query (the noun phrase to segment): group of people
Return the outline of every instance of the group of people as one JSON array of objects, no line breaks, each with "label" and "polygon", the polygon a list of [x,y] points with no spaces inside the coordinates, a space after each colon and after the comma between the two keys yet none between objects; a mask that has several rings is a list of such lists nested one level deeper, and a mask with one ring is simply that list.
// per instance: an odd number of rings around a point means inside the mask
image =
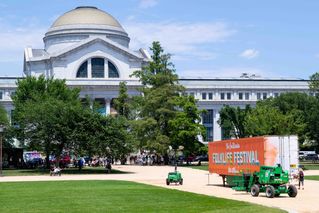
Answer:
[{"label": "group of people", "polygon": [[166,156],[163,156],[155,154],[148,154],[142,153],[144,154],[138,155],[130,156],[129,161],[130,164],[145,165],[164,165],[166,160],[165,157]]}]

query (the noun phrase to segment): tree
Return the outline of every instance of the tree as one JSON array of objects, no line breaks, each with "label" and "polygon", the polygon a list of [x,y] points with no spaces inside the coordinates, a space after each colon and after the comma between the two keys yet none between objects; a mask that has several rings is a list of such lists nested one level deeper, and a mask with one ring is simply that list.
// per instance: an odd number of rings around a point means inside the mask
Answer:
[{"label": "tree", "polygon": [[248,134],[253,136],[272,135],[283,135],[288,133],[286,128],[287,121],[285,117],[279,110],[275,108],[257,104],[256,108],[249,112],[246,117],[244,122],[246,127],[246,130]]},{"label": "tree", "polygon": [[194,97],[190,96],[180,96],[176,98],[176,105],[179,110],[177,110],[175,118],[169,121],[169,127],[171,131],[170,135],[172,136],[170,138],[172,147],[176,150],[179,146],[183,146],[185,155],[187,157],[195,152],[199,152],[200,148],[201,148],[202,144],[198,143],[198,135],[205,135],[205,128],[199,122],[201,118],[200,115],[202,112],[202,110],[198,110]]},{"label": "tree", "polygon": [[126,157],[132,152],[135,142],[132,132],[131,121],[130,123],[129,119],[133,119],[131,111],[132,106],[131,105],[131,100],[127,93],[127,87],[125,82],[121,82],[120,85],[119,94],[118,98],[114,100],[115,106],[114,104],[116,111],[117,109],[117,115],[114,119],[113,124],[115,128],[114,130],[118,131],[116,135],[118,136],[118,140],[113,141],[115,145],[113,149],[114,150],[115,150],[114,156],[118,159],[120,159],[122,164],[125,164],[126,160]]},{"label": "tree", "polygon": [[151,151],[155,150],[161,153],[165,153],[168,147],[172,143],[172,139],[174,136],[171,128],[170,121],[174,119],[181,109],[175,100],[185,91],[185,88],[178,84],[178,77],[175,72],[174,66],[170,61],[170,54],[165,54],[159,42],[153,42],[151,50],[152,52],[152,60],[148,65],[143,67],[142,70],[136,71],[132,75],[140,79],[143,86],[141,90],[142,96],[135,98],[137,104],[138,120],[134,121],[133,129],[138,140],[140,142],[139,147],[147,149]]},{"label": "tree", "polygon": [[115,99],[114,104],[114,106],[118,114],[125,117],[125,118],[129,118],[131,109],[130,108],[130,101],[129,97],[127,93],[127,89],[126,82],[120,82],[119,87],[119,96]]},{"label": "tree", "polygon": [[0,106],[0,125],[5,125],[5,126],[9,124],[7,112],[3,106],[1,104]]},{"label": "tree", "polygon": [[9,121],[7,112],[3,106],[1,104],[0,106],[0,125],[2,125],[5,129],[4,133],[0,133],[1,134],[3,134],[3,139],[4,139],[3,143],[3,147],[11,147],[12,145],[12,130],[11,132]]},{"label": "tree", "polygon": [[317,72],[310,76],[309,87],[311,90],[315,91],[319,91],[319,72]]},{"label": "tree", "polygon": [[59,158],[63,150],[70,147],[77,128],[76,127],[79,114],[83,109],[79,99],[79,89],[71,89],[67,87],[64,80],[52,79],[45,79],[44,75],[38,78],[34,77],[28,77],[22,80],[18,80],[16,93],[13,98],[13,102],[15,106],[14,120],[18,123],[18,127],[16,130],[16,136],[20,141],[24,141],[26,146],[30,148],[34,148],[46,152],[47,162],[49,164],[49,155],[54,154]]},{"label": "tree", "polygon": [[220,118],[218,122],[221,127],[224,131],[224,137],[229,138],[233,137],[237,138],[241,138],[249,136],[247,133],[247,131],[244,123],[247,115],[251,110],[251,107],[248,105],[246,105],[245,109],[241,109],[240,107],[232,107],[228,105],[226,105],[221,109],[220,114]]}]

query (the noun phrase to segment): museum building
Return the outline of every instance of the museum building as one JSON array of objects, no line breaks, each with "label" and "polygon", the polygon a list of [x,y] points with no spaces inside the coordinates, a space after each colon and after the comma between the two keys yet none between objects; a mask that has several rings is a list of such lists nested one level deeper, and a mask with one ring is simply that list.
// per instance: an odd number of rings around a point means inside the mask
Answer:
[{"label": "museum building", "polygon": [[[67,86],[81,88],[80,96],[84,99],[87,95],[92,100],[99,102],[103,107],[100,112],[106,115],[116,113],[113,107],[113,100],[118,96],[119,82],[126,81],[129,95],[139,95],[137,88],[141,86],[138,79],[130,76],[135,70],[139,70],[151,60],[149,53],[145,49],[133,50],[129,49],[130,38],[119,22],[109,14],[95,7],[78,7],[60,16],[52,25],[43,37],[44,49],[34,49],[30,47],[25,48],[23,66],[24,76],[42,76],[66,79]],[[244,73],[239,78],[200,78],[194,73],[194,78],[180,78],[179,83],[185,86],[188,94],[193,96],[198,100],[197,104],[200,109],[206,109],[207,113],[203,117],[202,121],[207,131],[205,141],[214,141],[223,139],[222,130],[218,123],[220,109],[225,105],[244,107],[246,104],[255,105],[258,100],[274,97],[287,92],[299,92],[310,93],[307,80],[299,79],[269,79]],[[20,77],[0,77],[0,104],[4,106],[10,116],[14,109],[11,98],[15,92],[17,79],[24,78]]]}]

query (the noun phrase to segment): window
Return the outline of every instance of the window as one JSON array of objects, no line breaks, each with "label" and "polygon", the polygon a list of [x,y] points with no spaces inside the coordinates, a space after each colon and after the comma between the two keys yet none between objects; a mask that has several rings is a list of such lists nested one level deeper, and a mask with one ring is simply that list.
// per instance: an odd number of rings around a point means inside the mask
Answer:
[{"label": "window", "polygon": [[0,100],[4,99],[3,98],[3,93],[4,92],[0,91]]},{"label": "window", "polygon": [[231,93],[227,93],[227,100],[231,100]]},{"label": "window", "polygon": [[263,99],[267,99],[267,93],[263,93]]},{"label": "window", "polygon": [[119,74],[116,67],[109,61],[108,62],[108,77],[111,78],[119,78]]},{"label": "window", "polygon": [[102,58],[93,58],[91,59],[92,69],[92,78],[104,78],[104,59]]},{"label": "window", "polygon": [[190,96],[194,97],[195,96],[194,92],[190,92],[189,95]]},{"label": "window", "polygon": [[202,114],[203,120],[203,124],[212,124],[213,122],[213,111],[212,109],[208,109],[207,112]]},{"label": "window", "polygon": [[245,100],[249,100],[250,98],[250,93],[246,92],[245,95]]},{"label": "window", "polygon": [[213,139],[213,127],[206,127],[206,134],[204,139],[206,140],[204,141],[212,141]]},{"label": "window", "polygon": [[[87,78],[90,76],[93,78],[104,78],[107,76],[105,72],[105,66],[106,60],[108,63],[107,62],[108,69],[108,77],[111,78],[119,78],[119,73],[117,69],[114,64],[109,61],[107,61],[107,59],[101,58],[92,58],[82,63],[78,70],[76,74],[76,78]],[[90,61],[91,63],[91,69],[88,68],[88,65]]]},{"label": "window", "polygon": [[86,60],[80,67],[77,72],[76,77],[79,78],[87,78],[88,76],[88,68],[87,70],[88,63]]},{"label": "window", "polygon": [[211,100],[213,99],[213,93],[208,93],[208,99]]},{"label": "window", "polygon": [[241,93],[238,93],[238,98],[239,100],[243,100],[243,93],[239,92]]},{"label": "window", "polygon": [[257,100],[261,100],[261,93],[257,93]]},{"label": "window", "polygon": [[206,98],[207,94],[206,93],[202,93],[202,100],[206,100],[207,96]]},{"label": "window", "polygon": [[221,100],[225,100],[225,93],[220,93],[220,98]]},{"label": "window", "polygon": [[278,91],[277,93],[276,91],[274,94],[274,97],[278,97],[279,95]]}]

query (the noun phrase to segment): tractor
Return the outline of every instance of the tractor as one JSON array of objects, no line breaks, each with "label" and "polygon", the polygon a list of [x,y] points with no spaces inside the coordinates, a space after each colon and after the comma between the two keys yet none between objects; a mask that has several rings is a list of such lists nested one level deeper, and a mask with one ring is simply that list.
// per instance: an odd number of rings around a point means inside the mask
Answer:
[{"label": "tractor", "polygon": [[266,197],[271,198],[280,196],[281,193],[287,193],[291,197],[297,197],[297,188],[293,185],[287,185],[289,182],[289,178],[288,171],[284,171],[281,166],[282,165],[278,165],[273,167],[269,166],[261,166],[259,172],[255,172],[252,174],[244,174],[238,179],[234,181],[236,185],[233,189],[237,191],[245,191],[250,192],[252,196],[257,197],[261,191],[266,193]]}]

